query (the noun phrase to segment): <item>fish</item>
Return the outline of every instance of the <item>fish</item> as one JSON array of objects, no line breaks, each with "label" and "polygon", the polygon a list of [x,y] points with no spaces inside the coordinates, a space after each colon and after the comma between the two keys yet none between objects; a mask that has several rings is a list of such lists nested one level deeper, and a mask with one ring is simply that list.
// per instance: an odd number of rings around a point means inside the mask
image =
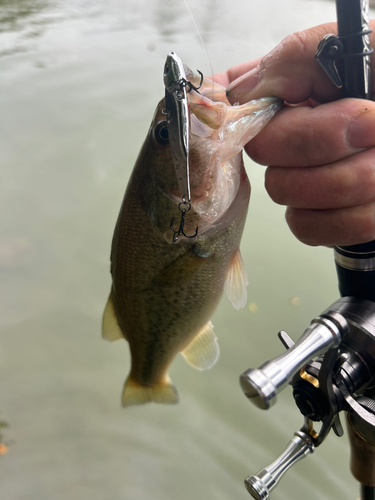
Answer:
[{"label": "fish", "polygon": [[250,185],[244,166],[242,155],[242,147],[261,130],[282,106],[282,101],[273,97],[267,97],[241,105],[231,106],[226,96],[224,87],[184,67],[189,85],[187,92],[190,136],[189,151],[189,169],[191,197],[189,210],[184,213],[184,235],[174,239],[174,227],[181,218],[181,196],[170,146],[164,98],[157,105],[149,130],[130,177],[115,227],[111,251],[111,266],[112,284],[102,323],[102,337],[107,340],[125,339],[129,344],[131,359],[130,373],[123,388],[122,403],[124,407],[151,402],[173,404],[178,402],[179,395],[168,373],[171,363],[179,353],[195,368],[202,370],[212,367],[219,357],[219,345],[211,322],[211,318],[225,290],[234,307],[238,309],[246,305],[248,280],[239,247],[250,199]]}]

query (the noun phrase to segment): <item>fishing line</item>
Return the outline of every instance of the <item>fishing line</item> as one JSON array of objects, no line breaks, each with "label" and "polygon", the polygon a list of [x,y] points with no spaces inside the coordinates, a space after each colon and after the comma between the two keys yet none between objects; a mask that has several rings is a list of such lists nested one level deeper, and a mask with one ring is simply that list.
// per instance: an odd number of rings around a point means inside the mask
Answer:
[{"label": "fishing line", "polygon": [[187,0],[183,0],[187,10],[190,16],[201,44],[205,54],[210,67],[212,82],[212,94],[214,91],[214,75],[212,63],[208,53],[207,49],[196,22],[193,14],[187,2]]}]

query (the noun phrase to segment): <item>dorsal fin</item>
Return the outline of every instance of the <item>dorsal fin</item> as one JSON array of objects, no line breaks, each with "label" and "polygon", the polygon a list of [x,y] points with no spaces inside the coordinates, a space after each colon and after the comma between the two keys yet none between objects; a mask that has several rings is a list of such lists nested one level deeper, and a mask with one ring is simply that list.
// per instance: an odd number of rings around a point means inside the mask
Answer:
[{"label": "dorsal fin", "polygon": [[227,277],[224,288],[230,301],[237,310],[245,306],[247,302],[247,292],[248,278],[239,248],[235,254],[229,269]]},{"label": "dorsal fin", "polygon": [[187,347],[181,352],[185,359],[194,367],[201,370],[208,369],[212,367],[218,359],[220,351],[216,336],[213,331],[213,324],[209,321]]},{"label": "dorsal fin", "polygon": [[104,311],[102,323],[102,337],[107,340],[112,341],[119,339],[124,338],[124,334],[122,332],[119,326],[113,304],[112,297],[112,292],[109,297]]}]

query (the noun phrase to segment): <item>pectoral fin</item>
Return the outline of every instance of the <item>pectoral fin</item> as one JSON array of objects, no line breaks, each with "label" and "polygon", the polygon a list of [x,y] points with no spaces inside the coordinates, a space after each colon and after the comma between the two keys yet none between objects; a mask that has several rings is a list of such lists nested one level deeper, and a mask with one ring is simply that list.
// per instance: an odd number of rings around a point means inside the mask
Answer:
[{"label": "pectoral fin", "polygon": [[237,310],[245,306],[247,302],[247,292],[248,278],[247,274],[242,258],[241,254],[238,248],[230,266],[224,288],[230,301]]},{"label": "pectoral fin", "polygon": [[216,336],[213,331],[213,326],[211,322],[208,322],[205,326],[193,340],[181,353],[188,362],[197,369],[202,370],[211,368],[215,363],[219,357],[220,351]]},{"label": "pectoral fin", "polygon": [[113,304],[112,297],[112,293],[111,293],[107,302],[103,316],[102,325],[102,337],[107,340],[112,341],[125,338],[119,326]]}]

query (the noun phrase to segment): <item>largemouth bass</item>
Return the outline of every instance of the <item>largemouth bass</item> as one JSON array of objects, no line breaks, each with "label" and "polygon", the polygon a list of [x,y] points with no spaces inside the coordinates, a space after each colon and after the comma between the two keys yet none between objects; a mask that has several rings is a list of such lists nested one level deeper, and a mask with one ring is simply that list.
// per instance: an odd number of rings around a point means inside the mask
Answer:
[{"label": "largemouth bass", "polygon": [[174,244],[171,220],[177,224],[181,217],[179,206],[181,198],[168,137],[164,98],[157,106],[149,131],[130,178],[114,232],[111,255],[112,288],[103,317],[103,338],[110,340],[125,338],[129,343],[131,354],[131,370],[124,387],[122,399],[123,406],[150,402],[173,403],[178,402],[178,394],[168,375],[168,367],[179,352],[197,369],[209,369],[219,357],[219,348],[210,319],[225,289],[234,306],[240,308],[246,304],[247,278],[239,248],[250,196],[250,185],[244,168],[241,151],[244,145],[261,130],[281,107],[281,101],[275,98],[265,98],[239,106],[231,106],[226,98],[224,87],[205,79],[197,92],[201,78],[185,66],[186,78],[193,86],[187,94],[189,107],[190,131],[189,164],[191,196],[191,207],[185,216],[184,235],[194,235],[198,226],[198,235],[194,238],[180,237]]}]

